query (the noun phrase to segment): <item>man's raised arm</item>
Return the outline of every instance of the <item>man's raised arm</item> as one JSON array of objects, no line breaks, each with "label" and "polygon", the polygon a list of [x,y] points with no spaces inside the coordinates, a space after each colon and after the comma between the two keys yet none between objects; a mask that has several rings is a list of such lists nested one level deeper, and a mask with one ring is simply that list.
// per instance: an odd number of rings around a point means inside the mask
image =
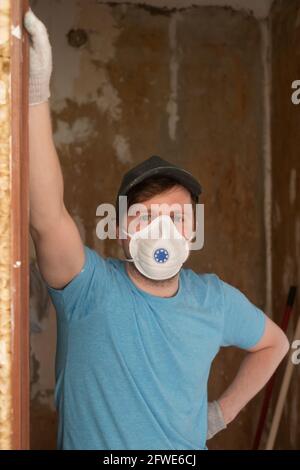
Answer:
[{"label": "man's raised arm", "polygon": [[80,271],[84,263],[84,247],[77,227],[64,205],[62,172],[53,140],[51,119],[48,99],[50,95],[49,87],[52,68],[52,58],[51,47],[45,25],[29,9],[24,18],[24,24],[30,35],[30,68],[29,91],[29,137],[30,181],[30,231],[35,246],[39,268],[44,279],[51,287],[62,288]]}]

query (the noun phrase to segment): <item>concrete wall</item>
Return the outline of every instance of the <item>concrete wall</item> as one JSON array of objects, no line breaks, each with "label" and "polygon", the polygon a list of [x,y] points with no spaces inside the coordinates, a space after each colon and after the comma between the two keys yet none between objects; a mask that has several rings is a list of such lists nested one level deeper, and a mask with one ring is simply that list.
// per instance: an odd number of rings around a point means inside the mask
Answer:
[{"label": "concrete wall", "polygon": [[[96,207],[102,202],[113,202],[123,173],[131,166],[155,153],[189,169],[202,183],[204,190],[202,201],[205,205],[205,245],[203,250],[192,255],[188,266],[199,272],[214,272],[243,291],[259,308],[266,309],[266,276],[264,206],[264,158],[266,131],[265,126],[263,40],[260,21],[251,13],[229,8],[196,6],[183,9],[162,10],[145,5],[101,4],[94,0],[68,1],[50,0],[46,2],[36,0],[31,2],[33,9],[47,25],[53,47],[54,66],[51,103],[55,140],[64,173],[66,204],[76,221],[86,244],[96,249],[104,256],[122,256],[117,243],[112,241],[99,241],[96,236]],[[55,314],[49,305],[39,278],[32,251],[32,378],[32,398],[31,423],[33,448],[53,447],[55,440],[55,416],[53,404],[55,329]],[[247,407],[229,429],[210,441],[209,448],[250,449],[261,393]],[[229,348],[220,352],[213,364],[209,387],[211,399],[216,398],[230,382],[236,372],[243,353]]]},{"label": "concrete wall", "polygon": [[[280,323],[280,320],[290,285],[298,284],[298,299],[295,309],[295,314],[288,333],[291,340],[299,312],[300,258],[300,195],[299,188],[300,166],[299,150],[300,142],[300,105],[294,105],[291,100],[292,89],[291,85],[294,80],[299,80],[300,64],[299,46],[300,38],[300,0],[289,0],[289,2],[283,1],[276,1],[273,6],[271,14],[272,30],[272,177],[273,210],[272,231],[273,259],[273,308],[275,320]],[[275,448],[286,449],[300,449],[300,365],[294,367],[291,385],[284,409],[283,416]]]}]

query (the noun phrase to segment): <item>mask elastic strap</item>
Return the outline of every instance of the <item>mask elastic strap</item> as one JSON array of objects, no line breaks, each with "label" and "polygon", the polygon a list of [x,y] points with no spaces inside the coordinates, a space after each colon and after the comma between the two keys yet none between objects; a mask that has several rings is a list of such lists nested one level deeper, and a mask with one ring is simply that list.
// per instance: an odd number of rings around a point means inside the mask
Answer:
[{"label": "mask elastic strap", "polygon": [[196,233],[196,231],[193,231],[191,237],[190,237],[186,240],[189,242],[195,237]]},{"label": "mask elastic strap", "polygon": [[[187,240],[189,242],[195,237],[196,233],[196,231],[193,231],[192,234]],[[124,229],[123,231],[122,229],[123,233],[124,233],[131,238],[132,238],[132,234],[131,234]]]},{"label": "mask elastic strap", "polygon": [[124,228],[121,229],[122,233],[124,233],[131,238],[132,238],[132,234],[131,234],[124,229]]},{"label": "mask elastic strap", "polygon": [[[131,234],[124,229],[122,230],[123,232],[124,233],[131,238],[132,236]],[[134,260],[132,259],[124,258],[124,261],[130,262],[134,262]]]}]

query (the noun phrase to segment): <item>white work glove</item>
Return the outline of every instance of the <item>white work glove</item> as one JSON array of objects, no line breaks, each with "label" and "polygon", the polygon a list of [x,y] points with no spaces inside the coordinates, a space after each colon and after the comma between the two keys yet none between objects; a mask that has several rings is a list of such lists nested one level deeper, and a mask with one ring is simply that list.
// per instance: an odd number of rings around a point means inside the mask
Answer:
[{"label": "white work glove", "polygon": [[225,429],[227,426],[224,420],[224,417],[220,406],[218,402],[219,401],[214,400],[216,401],[208,402],[208,423],[207,436],[207,440],[211,438],[216,434],[223,429]]},{"label": "white work glove", "polygon": [[50,96],[50,81],[52,70],[52,52],[47,30],[44,24],[36,16],[30,8],[24,15],[24,25],[30,36],[29,63],[29,105],[35,105],[47,101]]}]

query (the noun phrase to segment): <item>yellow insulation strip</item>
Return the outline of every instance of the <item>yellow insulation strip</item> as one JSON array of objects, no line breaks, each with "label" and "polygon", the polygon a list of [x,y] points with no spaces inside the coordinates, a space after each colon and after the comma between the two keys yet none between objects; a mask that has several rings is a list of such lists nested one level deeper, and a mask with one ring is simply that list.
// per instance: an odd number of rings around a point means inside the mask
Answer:
[{"label": "yellow insulation strip", "polygon": [[10,226],[11,194],[10,187],[11,177],[10,172],[11,154],[10,87],[11,79],[10,56],[10,0],[0,0],[0,116],[0,449],[11,449],[12,427],[12,392],[11,388],[12,340],[11,330],[12,326],[11,295],[10,282],[11,250],[11,230]]}]

